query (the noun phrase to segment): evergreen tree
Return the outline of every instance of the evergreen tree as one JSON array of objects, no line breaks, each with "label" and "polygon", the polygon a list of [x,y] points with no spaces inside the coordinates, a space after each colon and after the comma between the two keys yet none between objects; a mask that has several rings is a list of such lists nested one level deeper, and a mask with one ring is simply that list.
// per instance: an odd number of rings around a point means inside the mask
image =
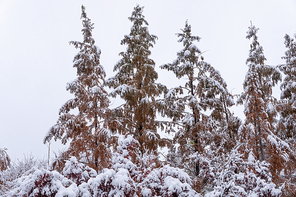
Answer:
[{"label": "evergreen tree", "polygon": [[295,140],[296,132],[295,119],[296,121],[296,88],[295,84],[296,80],[296,44],[295,40],[288,35],[285,35],[285,45],[287,49],[283,58],[286,60],[286,64],[279,66],[280,70],[286,75],[281,86],[282,91],[281,96],[282,101],[279,105],[280,116],[279,129],[280,133],[278,134],[284,139],[291,139]]},{"label": "evergreen tree", "polygon": [[[266,65],[265,62],[266,59],[263,52],[263,47],[259,44],[258,40],[257,33],[259,29],[252,25],[247,33],[247,39],[254,39],[250,46],[250,51],[249,56],[246,62],[249,66],[249,70],[251,70],[255,72],[256,81],[253,85],[257,86],[260,96],[266,104],[266,110],[268,121],[270,125],[274,131],[276,120],[275,118],[277,114],[275,107],[276,103],[277,103],[276,99],[272,95],[272,87],[276,85],[281,79],[281,75],[279,71],[274,66]],[[247,76],[246,75],[246,79],[243,84],[244,88],[248,87],[248,83],[253,80],[251,76]],[[240,98],[238,102],[241,103],[245,98],[247,94],[243,93]],[[248,77],[251,79],[247,80]]]},{"label": "evergreen tree", "polygon": [[280,117],[277,129],[277,135],[286,142],[288,143],[294,154],[290,153],[289,158],[286,162],[285,169],[285,173],[282,174],[282,178],[286,181],[284,194],[287,196],[295,196],[296,194],[295,174],[296,162],[296,146],[295,142],[296,138],[296,129],[295,127],[296,113],[295,109],[296,105],[296,90],[295,86],[296,78],[296,44],[295,39],[286,34],[284,38],[285,38],[285,45],[287,49],[283,58],[286,60],[286,64],[280,65],[279,68],[285,75],[283,82],[280,87],[282,92],[281,93],[281,100],[277,107]]},{"label": "evergreen tree", "polygon": [[[240,150],[243,153],[247,152],[252,149],[256,159],[261,161],[265,161],[270,164],[269,168],[274,182],[277,183],[283,181],[284,174],[291,174],[291,167],[295,165],[294,161],[295,156],[290,146],[275,135],[275,129],[273,125],[273,120],[276,113],[267,113],[274,110],[272,95],[272,86],[276,84],[280,79],[279,71],[277,71],[275,67],[265,65],[265,61],[266,59],[263,53],[263,49],[258,42],[257,33],[259,29],[252,25],[247,33],[247,38],[252,40],[252,42],[249,57],[246,62],[249,68],[248,72],[247,72],[244,84],[244,91],[239,99],[239,103],[245,103],[245,109],[244,111],[246,118],[244,125],[240,129],[239,135],[240,140],[243,144]],[[247,159],[247,155],[243,159]]]},{"label": "evergreen tree", "polygon": [[[51,128],[45,138],[44,143],[49,142],[52,138],[61,140],[63,144],[70,142],[69,148],[64,155],[71,156],[75,156],[82,161],[87,163],[87,165],[96,169],[101,169],[108,166],[111,156],[108,146],[109,137],[109,133],[106,127],[106,123],[108,115],[108,110],[109,102],[108,95],[104,87],[105,72],[103,68],[100,64],[100,49],[95,45],[95,41],[92,36],[92,30],[94,29],[94,25],[87,16],[83,5],[81,17],[83,28],[82,30],[83,42],[75,41],[69,42],[76,48],[80,50],[78,54],[74,58],[74,63],[73,67],[77,69],[77,78],[72,82],[67,84],[67,89],[72,94],[74,94],[74,98],[67,101],[61,108],[59,114],[59,118],[56,125]],[[78,112],[77,114],[70,110],[76,109]]]},{"label": "evergreen tree", "polygon": [[246,62],[249,68],[243,85],[244,87],[244,91],[238,101],[238,103],[246,102],[244,112],[246,116],[245,126],[247,125],[249,126],[245,127],[251,129],[247,135],[252,135],[242,137],[246,140],[247,139],[254,140],[252,144],[254,144],[256,152],[255,154],[261,161],[266,159],[265,157],[263,141],[264,136],[268,135],[268,134],[273,132],[273,128],[272,126],[274,113],[268,113],[268,111],[274,111],[274,107],[272,104],[273,97],[272,96],[272,87],[281,79],[279,71],[275,67],[266,65],[265,62],[266,59],[263,52],[263,47],[259,44],[258,40],[257,33],[259,29],[252,25],[251,25],[247,34],[247,39],[252,39],[249,55]]},{"label": "evergreen tree", "polygon": [[158,106],[156,98],[161,95],[165,88],[163,85],[156,83],[158,75],[154,68],[155,62],[151,59],[149,57],[151,53],[150,48],[154,45],[157,38],[156,36],[149,33],[148,28],[148,23],[142,13],[144,8],[138,5],[134,9],[130,18],[128,18],[132,23],[131,31],[129,35],[125,35],[123,40],[121,42],[122,45],[127,45],[126,51],[119,54],[122,57],[118,63],[114,66],[114,71],[117,71],[116,75],[108,80],[107,84],[114,89],[110,95],[114,97],[118,96],[126,102],[122,105],[113,109],[111,120],[112,129],[117,131],[122,134],[127,135],[131,135],[139,142],[135,147],[134,160],[137,155],[142,155],[146,152],[157,154],[157,149],[160,145],[164,145],[165,140],[162,140],[157,132],[156,123],[156,115],[158,108]]},{"label": "evergreen tree", "polygon": [[[174,139],[177,145],[169,154],[168,158],[172,164],[187,169],[191,175],[200,177],[205,182],[198,185],[203,185],[208,180],[211,169],[209,165],[213,162],[215,158],[233,145],[233,138],[240,124],[240,120],[232,115],[228,108],[234,104],[231,94],[228,92],[226,83],[217,70],[212,67],[209,63],[205,62],[201,52],[193,42],[201,40],[198,36],[193,36],[191,32],[191,27],[186,20],[185,27],[181,32],[176,35],[181,38],[177,41],[183,43],[183,49],[177,53],[177,58],[173,63],[162,65],[161,68],[173,71],[178,79],[186,77],[187,81],[185,85],[173,88],[166,94],[164,100],[166,104],[165,114],[173,120],[179,126],[179,130],[176,134]],[[203,157],[208,149],[215,150],[211,158]]]}]

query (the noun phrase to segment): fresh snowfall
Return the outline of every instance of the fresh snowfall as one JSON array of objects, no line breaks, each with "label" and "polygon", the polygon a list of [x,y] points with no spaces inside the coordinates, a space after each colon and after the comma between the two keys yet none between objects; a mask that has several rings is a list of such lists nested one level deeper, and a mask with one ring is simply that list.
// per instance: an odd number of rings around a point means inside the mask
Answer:
[{"label": "fresh snowfall", "polygon": [[[202,39],[191,34],[191,25],[186,21],[184,27],[176,34],[180,47],[175,60],[159,67],[174,74],[179,86],[170,88],[158,82],[158,74],[155,68],[156,63],[150,57],[152,48],[157,40],[157,36],[149,33],[147,20],[143,14],[143,7],[138,5],[133,10],[131,16],[127,18],[131,23],[130,33],[124,36],[120,44],[127,48],[119,53],[120,59],[114,66],[114,76],[108,79],[100,60],[101,50],[96,46],[92,33],[94,25],[88,17],[84,5],[81,14],[83,40],[69,42],[79,51],[73,61],[73,68],[77,70],[76,78],[67,84],[66,88],[73,96],[60,108],[58,120],[45,135],[43,143],[49,143],[53,140],[67,145],[67,149],[59,153],[50,161],[37,160],[32,156],[16,162],[11,162],[6,148],[0,148],[0,196],[15,197],[43,197],[47,196],[68,197],[150,197],[154,196],[165,197],[232,197],[236,196],[251,197],[265,197],[296,196],[296,36],[285,35],[284,44],[286,48],[284,59],[286,64],[275,66],[266,65],[264,51],[257,36],[258,29],[251,23],[247,30],[246,38],[250,43],[249,55],[246,61],[247,72],[243,84],[243,93],[234,96],[228,91],[226,82],[218,70],[205,60],[204,53],[195,45]],[[244,105],[245,120],[242,120],[229,110],[233,105]],[[278,100],[272,95],[273,88],[280,88],[281,95]],[[121,103],[116,106],[110,104],[111,97],[120,99]]]}]

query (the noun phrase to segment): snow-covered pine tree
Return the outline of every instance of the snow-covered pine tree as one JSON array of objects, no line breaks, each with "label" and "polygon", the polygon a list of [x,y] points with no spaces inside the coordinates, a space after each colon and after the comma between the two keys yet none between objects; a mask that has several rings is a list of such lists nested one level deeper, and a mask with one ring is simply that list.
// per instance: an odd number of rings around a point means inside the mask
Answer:
[{"label": "snow-covered pine tree", "polygon": [[[285,75],[283,82],[280,87],[282,92],[281,93],[281,99],[277,107],[278,112],[279,110],[280,117],[277,128],[277,136],[278,136],[289,144],[295,155],[296,151],[296,127],[295,123],[296,119],[296,88],[295,84],[296,80],[296,44],[295,37],[296,39],[296,34],[294,35],[295,39],[286,34],[284,38],[285,38],[285,45],[287,50],[282,58],[286,60],[286,64],[280,65],[279,68]],[[296,181],[295,170],[296,166],[295,165],[295,156],[288,161],[286,169],[287,173],[283,176],[286,178],[286,185],[285,192],[286,196],[296,195],[296,184],[295,179]]]},{"label": "snow-covered pine tree", "polygon": [[[296,116],[296,78],[296,41],[288,35],[286,33],[285,37],[285,45],[287,49],[283,58],[286,60],[286,64],[280,65],[279,67],[281,71],[286,75],[281,86],[282,91],[281,96],[282,101],[279,105],[280,120],[279,123],[279,130],[283,132],[278,135],[283,139],[291,139],[296,140],[296,128],[295,124]],[[296,39],[296,34],[295,37]]]},{"label": "snow-covered pine tree", "polygon": [[143,14],[143,7],[137,5],[128,19],[132,22],[131,32],[123,38],[120,45],[126,45],[127,47],[126,51],[119,54],[122,57],[114,67],[114,71],[117,71],[116,75],[107,81],[108,86],[114,88],[110,95],[113,97],[119,96],[125,103],[117,107],[112,110],[111,122],[113,126],[113,130],[125,135],[132,135],[138,143],[135,144],[134,151],[134,160],[138,154],[138,156],[148,152],[153,154],[157,154],[157,149],[160,145],[164,145],[166,140],[160,138],[159,133],[158,135],[155,121],[158,108],[157,99],[165,89],[163,85],[156,83],[158,75],[154,68],[155,62],[151,59],[149,57],[151,53],[150,48],[154,45],[157,38],[156,36],[149,33],[148,28],[148,24]]},{"label": "snow-covered pine tree", "polygon": [[251,129],[242,139],[248,140],[252,140],[252,144],[255,146],[254,150],[256,151],[255,156],[261,161],[266,159],[263,146],[263,140],[265,133],[272,132],[272,126],[267,113],[267,105],[268,99],[272,97],[272,86],[281,79],[279,78],[273,78],[273,73],[277,73],[277,70],[271,66],[265,65],[265,61],[266,59],[263,53],[263,47],[259,44],[258,40],[257,33],[259,29],[252,25],[251,25],[247,34],[247,39],[252,39],[252,43],[250,45],[250,49],[249,56],[246,62],[249,68],[243,85],[244,87],[244,91],[239,98],[238,103],[242,104],[244,102],[246,103],[244,112],[246,116],[245,127]]},{"label": "snow-covered pine tree", "polygon": [[[252,25],[247,33],[247,39],[254,39],[250,45],[250,51],[249,56],[246,62],[248,64],[252,67],[251,65],[255,65],[253,69],[257,74],[257,86],[259,89],[261,97],[266,104],[266,108],[267,108],[266,112],[268,116],[268,120],[273,130],[275,127],[277,113],[275,107],[277,101],[272,95],[272,87],[276,85],[281,79],[281,75],[279,71],[276,67],[264,64],[266,59],[263,53],[263,48],[258,41],[257,33],[259,29]],[[239,99],[238,103],[242,103],[245,98],[246,94],[243,93]],[[248,81],[246,79],[244,82],[244,87],[246,89]]]},{"label": "snow-covered pine tree", "polygon": [[[253,154],[255,155],[255,159],[268,162],[270,164],[269,168],[272,175],[273,182],[277,183],[281,182],[283,177],[282,175],[291,173],[291,166],[295,169],[293,162],[291,162],[295,156],[290,146],[275,135],[275,127],[273,126],[275,113],[268,113],[275,110],[273,103],[272,88],[280,79],[280,73],[275,67],[266,65],[264,64],[266,59],[263,53],[263,48],[259,45],[257,34],[258,30],[255,26],[251,25],[247,33],[247,39],[252,39],[251,47],[249,56],[246,62],[249,68],[244,83],[244,91],[238,101],[245,104],[245,108],[244,111],[246,118],[244,125],[240,128],[239,137],[242,144],[240,151],[245,154],[249,150],[253,150]],[[245,155],[244,159],[247,159],[248,155]]]},{"label": "snow-covered pine tree", "polygon": [[[69,100],[61,107],[57,124],[51,127],[47,135],[45,136],[44,143],[48,142],[53,138],[55,140],[60,139],[64,145],[69,141],[70,143],[69,147],[65,155],[74,156],[80,160],[87,163],[87,165],[97,170],[108,166],[111,158],[111,153],[108,147],[109,138],[109,134],[106,123],[108,114],[109,101],[107,92],[104,88],[105,76],[106,75],[104,69],[100,64],[100,49],[95,45],[95,41],[92,36],[92,30],[94,29],[94,25],[87,16],[83,5],[81,17],[83,28],[82,30],[83,40],[82,42],[76,41],[69,42],[81,51],[74,57],[74,63],[73,67],[77,69],[77,77],[74,81],[67,84],[67,89],[72,94],[74,94],[74,98]],[[79,112],[77,113],[74,112],[74,108]]]},{"label": "snow-covered pine tree", "polygon": [[[228,149],[229,151],[234,144],[234,139],[241,121],[232,115],[228,108],[234,104],[231,94],[228,92],[226,83],[217,70],[212,67],[209,63],[205,62],[201,52],[193,42],[201,40],[198,36],[193,36],[191,32],[191,27],[186,20],[185,27],[181,32],[176,35],[181,38],[177,42],[182,42],[184,47],[181,51],[177,53],[177,58],[173,63],[162,65],[161,68],[173,71],[178,79],[186,77],[187,81],[184,85],[170,89],[166,95],[164,101],[166,104],[165,114],[175,122],[179,126],[179,130],[176,134],[174,139],[177,145],[174,151],[169,152],[169,159],[172,164],[179,167],[184,168],[193,176],[197,176],[201,178],[204,183],[200,183],[198,187],[202,187],[208,180],[211,175],[212,168],[211,166],[218,157]],[[211,155],[209,159],[204,156],[208,149],[214,150],[215,155]]]}]

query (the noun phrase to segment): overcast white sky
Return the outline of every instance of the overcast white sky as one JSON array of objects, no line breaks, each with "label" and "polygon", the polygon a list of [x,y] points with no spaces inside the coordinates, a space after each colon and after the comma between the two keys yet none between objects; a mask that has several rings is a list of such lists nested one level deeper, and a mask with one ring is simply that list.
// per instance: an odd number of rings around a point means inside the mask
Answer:
[{"label": "overcast white sky", "polygon": [[[242,85],[247,68],[245,61],[248,55],[250,41],[245,38],[251,20],[256,27],[261,28],[258,34],[260,44],[263,46],[267,60],[267,64],[274,65],[284,63],[281,59],[285,51],[283,36],[287,33],[292,36],[296,31],[296,0],[177,0],[142,0],[114,1],[92,0],[87,1],[69,0],[52,0],[48,1],[32,0],[0,0],[0,148],[6,147],[12,160],[31,154],[42,159],[47,157],[47,146],[43,144],[43,137],[51,126],[55,124],[58,118],[58,111],[62,104],[73,96],[65,90],[66,83],[75,79],[76,71],[72,66],[72,59],[78,51],[67,43],[71,40],[82,41],[81,30],[81,3],[85,5],[87,13],[95,24],[95,29],[93,33],[96,43],[102,49],[101,62],[107,73],[107,78],[113,76],[113,66],[119,59],[118,53],[124,50],[126,46],[121,46],[120,42],[124,35],[129,33],[131,24],[127,18],[137,4],[145,6],[144,13],[149,24],[150,33],[157,35],[159,39],[152,51],[152,57],[156,63],[156,68],[159,72],[159,81],[169,86],[173,85],[174,75],[166,71],[160,71],[159,66],[173,61],[176,57],[176,52],[182,49],[182,45],[178,43],[176,35],[184,26],[186,19],[192,26],[192,32],[203,39],[196,45],[203,51],[207,51],[204,55],[206,61],[210,63],[221,72],[222,76],[227,81],[229,90],[236,94],[242,92]],[[61,149],[60,142],[52,144],[52,150]]]}]

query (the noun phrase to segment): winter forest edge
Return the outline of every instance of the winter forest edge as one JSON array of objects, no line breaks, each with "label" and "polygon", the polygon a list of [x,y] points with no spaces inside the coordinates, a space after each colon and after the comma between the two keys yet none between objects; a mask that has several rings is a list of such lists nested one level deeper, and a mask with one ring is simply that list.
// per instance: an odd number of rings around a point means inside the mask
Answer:
[{"label": "winter forest edge", "polygon": [[[204,54],[195,44],[200,41],[200,37],[192,35],[190,25],[186,20],[185,25],[177,35],[178,41],[183,47],[177,54],[176,59],[159,67],[175,74],[176,80],[185,78],[184,84],[169,89],[163,84],[157,83],[158,75],[154,68],[156,64],[150,57],[150,50],[156,42],[157,36],[149,33],[148,24],[143,14],[143,7],[137,5],[128,19],[132,24],[130,33],[124,36],[120,44],[126,46],[126,50],[119,53],[120,59],[114,66],[114,77],[107,79],[104,68],[100,63],[101,52],[92,36],[94,25],[88,17],[84,5],[81,16],[83,41],[69,41],[80,52],[74,57],[73,66],[77,71],[77,77],[65,87],[74,96],[60,108],[58,121],[45,136],[44,143],[58,140],[63,144],[69,144],[68,149],[56,156],[51,163],[28,158],[12,164],[5,148],[0,148],[0,196],[127,196],[164,196],[168,197],[183,196],[296,196],[296,129],[295,125],[296,113],[296,40],[286,34],[284,42],[286,49],[284,59],[287,63],[276,66],[266,65],[263,47],[257,35],[258,29],[252,23],[248,29],[246,37],[250,42],[249,56],[246,60],[247,71],[243,85],[244,91],[239,95],[233,95],[228,91],[226,82],[215,68],[205,61]],[[229,111],[232,105],[244,105],[245,120],[242,120]],[[123,102],[118,106],[110,108],[110,97],[120,98]],[[280,99],[273,98],[272,89],[275,85],[279,85],[281,93]],[[170,138],[162,137],[161,132],[169,133]],[[159,151],[164,148],[168,151],[165,154]]]}]

